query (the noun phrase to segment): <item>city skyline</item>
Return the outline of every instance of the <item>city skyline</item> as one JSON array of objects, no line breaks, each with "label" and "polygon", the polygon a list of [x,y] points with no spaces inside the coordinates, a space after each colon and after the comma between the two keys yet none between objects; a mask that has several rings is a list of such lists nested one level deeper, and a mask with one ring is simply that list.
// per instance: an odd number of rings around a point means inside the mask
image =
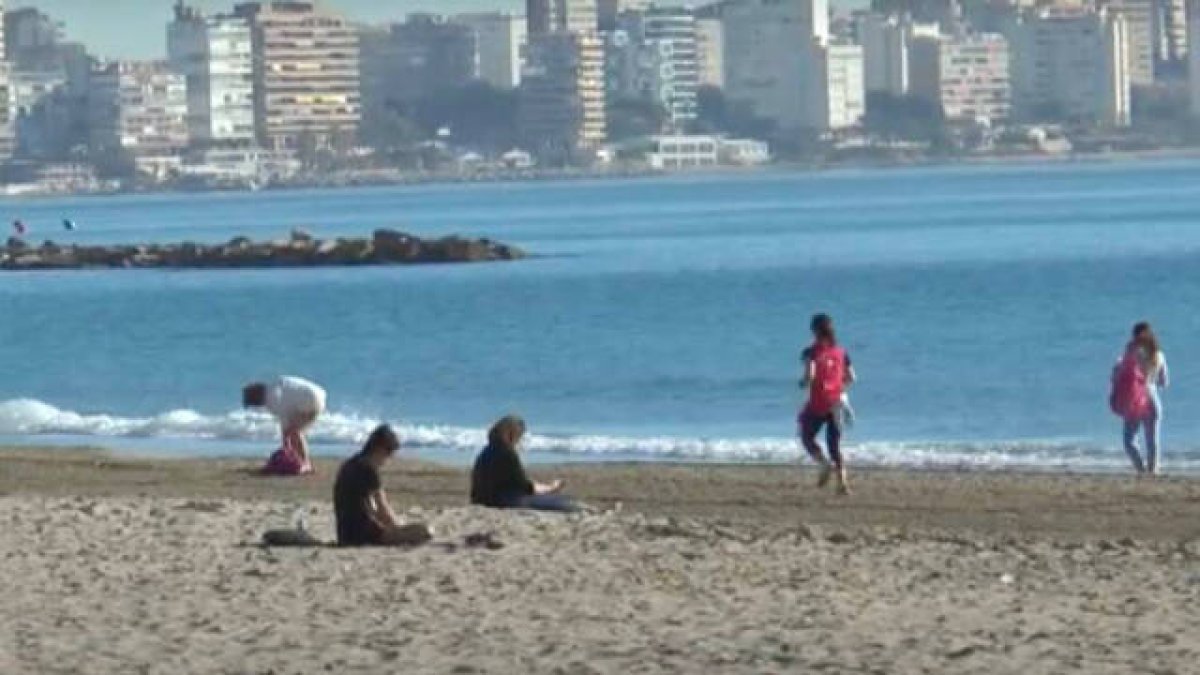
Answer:
[{"label": "city skyline", "polygon": [[[106,0],[102,3],[94,0],[10,0],[5,3],[8,9],[33,7],[62,22],[67,39],[83,43],[97,57],[112,59],[162,59],[166,57],[165,27],[171,19],[175,0]],[[323,0],[324,4],[354,21],[373,22],[400,20],[408,13],[425,11],[446,14],[482,11],[523,11],[524,0]],[[186,3],[208,12],[228,12],[242,0],[190,0]]]}]

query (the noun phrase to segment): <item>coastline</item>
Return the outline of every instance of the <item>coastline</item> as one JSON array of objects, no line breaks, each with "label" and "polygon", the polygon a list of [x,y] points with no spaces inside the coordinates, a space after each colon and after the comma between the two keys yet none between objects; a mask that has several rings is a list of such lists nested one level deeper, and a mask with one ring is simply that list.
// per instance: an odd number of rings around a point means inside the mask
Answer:
[{"label": "coastline", "polygon": [[[0,450],[0,598],[0,672],[478,673],[555,672],[581,674],[683,672],[1092,673],[1188,672],[1200,656],[1194,630],[1200,618],[1200,480],[1140,481],[1125,477],[960,474],[872,471],[855,474],[856,495],[844,500],[811,487],[812,472],[765,467],[648,465],[536,467],[532,474],[566,476],[569,490],[601,510],[572,516],[466,507],[466,471],[405,460],[384,470],[383,484],[402,519],[430,522],[436,540],[417,549],[262,548],[257,542],[266,529],[289,526],[302,511],[316,537],[332,537],[331,485],[336,462],[322,460],[314,477],[283,479],[253,476],[258,463],[242,460],[131,460],[92,450]],[[471,547],[467,535],[489,532],[496,548]]]},{"label": "coastline", "polygon": [[242,187],[155,186],[123,187],[112,190],[75,191],[22,191],[1,196],[10,201],[87,196],[230,193],[277,192],[418,186],[445,186],[487,184],[564,183],[587,181],[631,181],[692,176],[788,173],[817,173],[842,170],[900,170],[910,168],[939,168],[985,166],[1095,165],[1140,162],[1200,159],[1200,146],[1088,153],[1045,154],[1038,153],[969,155],[957,156],[901,158],[864,158],[856,157],[833,161],[782,161],[756,166],[721,166],[669,171],[641,167],[612,169],[574,169],[531,172],[499,172],[483,174],[399,174],[390,179],[377,176],[329,178],[268,185],[258,189]]}]

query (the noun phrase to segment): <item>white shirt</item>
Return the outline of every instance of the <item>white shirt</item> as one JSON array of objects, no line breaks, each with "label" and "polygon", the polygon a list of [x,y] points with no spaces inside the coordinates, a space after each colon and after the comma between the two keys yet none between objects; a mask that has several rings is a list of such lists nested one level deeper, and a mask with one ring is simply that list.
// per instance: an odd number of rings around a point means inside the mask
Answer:
[{"label": "white shirt", "polygon": [[298,415],[311,414],[319,415],[325,410],[326,400],[326,393],[324,389],[312,382],[296,377],[281,377],[275,382],[268,385],[264,407],[283,423]]}]

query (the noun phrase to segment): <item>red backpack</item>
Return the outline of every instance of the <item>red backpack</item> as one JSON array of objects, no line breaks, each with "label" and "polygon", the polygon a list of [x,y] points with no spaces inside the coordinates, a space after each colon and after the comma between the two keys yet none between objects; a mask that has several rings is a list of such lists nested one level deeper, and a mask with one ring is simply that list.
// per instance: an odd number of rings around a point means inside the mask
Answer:
[{"label": "red backpack", "polygon": [[1129,348],[1115,368],[1112,380],[1112,388],[1109,401],[1110,407],[1115,414],[1129,421],[1143,420],[1150,416],[1151,404],[1146,375],[1141,365],[1138,353],[1136,348]]},{"label": "red backpack", "polygon": [[839,403],[844,391],[846,376],[846,355],[843,349],[834,345],[818,345],[813,347],[810,357],[814,367],[813,377],[810,386],[810,393],[807,408],[810,413],[816,415],[825,415],[830,413]]}]

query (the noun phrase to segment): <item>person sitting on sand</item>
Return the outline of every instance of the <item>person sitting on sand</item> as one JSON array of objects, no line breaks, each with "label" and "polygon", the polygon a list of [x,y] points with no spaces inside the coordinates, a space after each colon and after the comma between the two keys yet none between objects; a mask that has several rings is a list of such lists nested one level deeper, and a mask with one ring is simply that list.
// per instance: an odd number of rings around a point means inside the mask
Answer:
[{"label": "person sitting on sand", "polygon": [[340,467],[335,483],[333,493],[338,546],[415,546],[429,541],[433,535],[426,525],[418,523],[400,525],[382,487],[379,471],[386,462],[400,448],[400,441],[392,428],[385,424],[373,430],[360,452],[346,460]]},{"label": "person sitting on sand", "polygon": [[[821,468],[818,486],[823,488],[836,474],[839,494],[848,495],[849,491],[845,464],[840,445],[845,417],[842,410],[847,387],[855,381],[855,375],[849,356],[837,343],[832,319],[827,314],[817,314],[812,318],[811,325],[814,341],[803,355],[804,373],[801,385],[808,388],[808,400],[798,416],[798,431],[803,447]],[[829,457],[828,461],[816,437],[824,426]]]},{"label": "person sitting on sand", "polygon": [[496,508],[519,508],[549,511],[573,512],[580,510],[579,505],[569,498],[559,494],[564,484],[560,479],[548,484],[534,483],[526,474],[518,454],[518,448],[526,430],[525,422],[519,417],[510,415],[499,420],[489,430],[488,443],[477,458],[472,471],[470,499],[472,504]]},{"label": "person sitting on sand", "polygon": [[298,377],[281,377],[271,384],[251,383],[243,388],[243,406],[247,408],[256,407],[266,408],[278,421],[281,429],[281,446],[269,459],[263,469],[264,473],[275,475],[299,475],[313,472],[305,433],[326,407],[326,392],[320,386]]}]

